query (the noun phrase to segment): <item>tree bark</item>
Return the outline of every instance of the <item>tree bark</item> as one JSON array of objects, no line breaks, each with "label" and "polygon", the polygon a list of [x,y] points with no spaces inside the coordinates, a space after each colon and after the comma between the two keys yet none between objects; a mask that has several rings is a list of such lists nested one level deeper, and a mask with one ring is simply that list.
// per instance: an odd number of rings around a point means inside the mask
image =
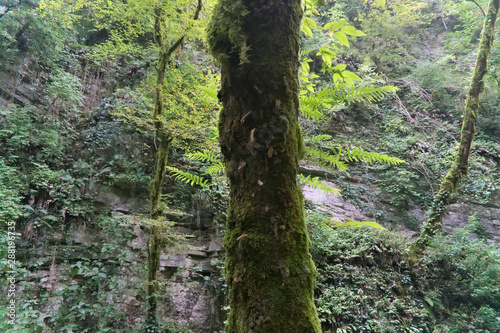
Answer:
[{"label": "tree bark", "polygon": [[230,202],[225,239],[226,258],[225,271],[229,289],[230,309],[226,333],[319,333],[321,330],[313,300],[313,293],[316,271],[309,252],[309,240],[304,218],[302,192],[296,181],[298,162],[303,154],[302,136],[298,122],[299,102],[299,85],[297,76],[300,22],[303,15],[299,0],[221,0],[217,6],[209,30],[209,41],[212,53],[220,63],[222,75],[219,96],[223,105],[219,123],[220,142],[230,186]]},{"label": "tree bark", "polygon": [[475,131],[475,124],[477,120],[480,96],[484,89],[484,77],[487,72],[487,61],[491,51],[495,36],[495,25],[499,9],[500,0],[491,0],[489,6],[485,19],[476,62],[465,107],[459,147],[456,156],[455,160],[440,185],[440,187],[433,201],[428,220],[424,224],[424,228],[416,242],[409,249],[409,254],[420,254],[425,248],[433,236],[438,232],[442,230],[442,222],[446,207],[448,205],[451,194],[455,192],[459,185],[463,177],[467,176],[468,168],[468,160]]},{"label": "tree bark", "polygon": [[170,145],[173,139],[167,131],[161,118],[163,111],[163,89],[165,73],[169,59],[177,47],[181,44],[182,39],[170,47],[165,43],[162,30],[161,23],[163,13],[159,5],[155,10],[154,39],[159,48],[158,61],[158,70],[155,91],[155,104],[153,112],[153,119],[155,134],[159,142],[156,153],[156,166],[154,172],[154,176],[150,190],[150,218],[156,222],[152,227],[148,243],[148,270],[147,293],[147,307],[146,330],[149,333],[154,333],[158,332],[157,310],[157,300],[158,286],[157,275],[159,267],[160,255],[162,247],[162,235],[161,237],[163,210],[161,202],[162,190]]},{"label": "tree bark", "polygon": [[[155,8],[154,36],[154,40],[159,49],[158,58],[157,79],[155,89],[155,104],[153,112],[153,119],[155,135],[159,142],[156,153],[156,166],[154,172],[154,176],[150,190],[150,218],[156,222],[152,227],[150,236],[148,242],[148,266],[147,299],[146,331],[149,333],[155,333],[159,331],[157,315],[157,304],[158,284],[157,277],[159,268],[161,251],[164,245],[164,241],[162,235],[164,213],[161,201],[162,191],[168,158],[169,151],[173,138],[166,128],[162,119],[163,109],[163,90],[165,74],[172,55],[182,44],[185,38],[184,34],[170,45],[164,35],[165,31],[162,22],[164,12],[161,7],[162,3],[160,1]],[[198,20],[202,7],[202,0],[198,0],[193,20]]]}]

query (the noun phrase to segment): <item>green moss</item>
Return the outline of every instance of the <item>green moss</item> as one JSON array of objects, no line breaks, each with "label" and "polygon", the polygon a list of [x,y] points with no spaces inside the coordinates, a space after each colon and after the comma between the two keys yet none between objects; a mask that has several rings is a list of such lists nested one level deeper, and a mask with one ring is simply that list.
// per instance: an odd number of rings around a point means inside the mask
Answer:
[{"label": "green moss", "polygon": [[238,55],[240,64],[249,62],[248,55],[249,47],[247,43],[247,37],[245,32],[242,27],[244,23],[245,16],[249,15],[249,12],[242,0],[233,1],[229,0],[222,0],[215,6],[213,16],[210,24],[208,28],[208,41],[212,55],[216,59],[222,63],[228,60],[232,54]]},{"label": "green moss", "polygon": [[298,56],[301,9],[299,1],[266,4],[255,0],[220,1],[216,8],[209,31],[209,41],[212,52],[222,66],[222,84],[220,95],[223,105],[219,123],[220,141],[231,189],[230,203],[225,240],[226,256],[226,272],[230,303],[227,332],[232,333],[276,333],[284,332],[319,333],[320,327],[313,301],[315,269],[308,250],[309,240],[304,220],[302,195],[296,181],[298,162],[303,153],[302,138],[298,121]]}]

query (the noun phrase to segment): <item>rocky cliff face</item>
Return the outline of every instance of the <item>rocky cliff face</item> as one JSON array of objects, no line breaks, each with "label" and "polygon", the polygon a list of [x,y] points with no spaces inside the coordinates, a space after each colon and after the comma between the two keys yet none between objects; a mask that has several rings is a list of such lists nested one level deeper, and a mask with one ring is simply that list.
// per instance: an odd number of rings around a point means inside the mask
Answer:
[{"label": "rocky cliff face", "polygon": [[[107,220],[85,224],[74,220],[62,229],[52,233],[40,234],[38,238],[25,244],[20,256],[30,271],[26,283],[33,283],[32,288],[45,297],[48,305],[41,310],[46,321],[67,311],[78,311],[78,301],[104,310],[109,305],[117,315],[112,327],[119,328],[142,327],[145,310],[145,297],[146,247],[148,239],[148,227],[138,214],[147,212],[148,203],[144,197],[124,195],[108,187],[102,187],[100,192],[95,198],[95,204],[111,213]],[[225,297],[226,290],[221,270],[223,260],[222,233],[213,221],[213,213],[201,209],[190,213],[170,210],[166,216],[172,223],[168,232],[169,244],[162,252],[159,276],[162,283],[159,313],[162,320],[191,328],[194,332],[207,333],[218,332],[223,329]],[[355,201],[336,195],[329,196],[307,187],[303,189],[305,198],[324,211],[337,221],[374,221],[378,212],[385,208],[386,217],[392,214],[374,194],[379,190],[374,185],[361,182],[359,178],[342,179],[342,185],[348,184],[361,194]],[[484,226],[483,232],[493,241],[500,242],[500,209],[471,204],[456,203],[449,206],[443,229],[449,233],[458,227],[465,226],[473,213]],[[424,221],[426,212],[411,202],[407,214],[419,223]],[[399,230],[407,236],[415,236],[417,232],[402,224],[397,225],[382,221],[383,226]],[[99,319],[83,315],[79,325],[88,326]],[[331,186],[340,187],[339,179],[329,181]],[[26,289],[28,295],[32,292]]]},{"label": "rocky cliff face", "polygon": [[[373,179],[378,176],[368,173],[365,177],[355,176],[331,179],[326,181],[328,185],[339,189],[348,187],[349,191],[357,194],[353,198],[348,192],[346,196],[338,195],[328,195],[306,186],[303,191],[305,199],[309,201],[329,215],[332,220],[343,222],[350,220],[357,221],[379,221],[384,227],[399,231],[407,237],[417,237],[419,233],[419,228],[426,220],[426,211],[414,202],[408,202],[406,209],[395,209],[388,204],[387,195],[383,194],[383,189],[373,184]],[[493,242],[500,243],[500,208],[492,205],[488,206],[471,203],[456,202],[449,205],[443,221],[443,232],[452,233],[457,228],[468,226],[472,219],[480,224],[478,232]]]},{"label": "rocky cliff face", "polygon": [[[33,290],[24,289],[27,295],[33,295],[33,291],[47,299],[46,306],[40,310],[46,322],[66,312],[82,311],[81,320],[77,320],[79,328],[94,327],[99,318],[92,318],[85,315],[85,308],[92,307],[97,311],[103,311],[111,307],[116,317],[112,326],[116,328],[140,328],[145,314],[145,277],[147,257],[148,226],[138,214],[147,210],[148,204],[144,198],[118,195],[119,191],[104,187],[95,199],[95,204],[110,212],[110,216],[102,221],[83,224],[75,220],[57,232],[41,234],[30,242],[24,241],[22,249],[18,254],[30,272],[24,284],[32,286]],[[204,333],[217,332],[223,328],[224,313],[222,309],[225,301],[221,266],[223,258],[222,236],[213,225],[213,213],[199,210],[191,214],[178,211],[169,211],[167,217],[172,223],[167,232],[170,242],[161,255],[161,265],[159,275],[161,282],[160,318],[165,321],[188,327],[197,332]]]}]

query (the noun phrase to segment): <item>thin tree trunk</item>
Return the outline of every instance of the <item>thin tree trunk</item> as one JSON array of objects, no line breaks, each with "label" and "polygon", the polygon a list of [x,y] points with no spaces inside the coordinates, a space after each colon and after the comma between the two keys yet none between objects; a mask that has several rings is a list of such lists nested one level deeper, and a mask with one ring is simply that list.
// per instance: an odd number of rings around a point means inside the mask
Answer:
[{"label": "thin tree trunk", "polygon": [[223,104],[219,125],[220,142],[230,185],[230,202],[225,239],[226,259],[225,271],[229,290],[230,309],[226,333],[319,333],[321,330],[313,300],[316,271],[309,252],[309,240],[304,218],[302,192],[296,181],[298,162],[303,154],[302,136],[298,122],[299,102],[298,64],[299,34],[302,11],[299,0],[221,0],[214,13],[209,31],[209,41],[212,52],[222,67],[222,86],[219,96]]},{"label": "thin tree trunk", "polygon": [[480,95],[484,89],[484,77],[487,71],[487,61],[491,51],[495,35],[495,25],[499,9],[500,0],[491,0],[489,6],[485,19],[475,67],[470,85],[468,97],[466,102],[459,146],[455,160],[442,182],[433,202],[429,216],[418,239],[409,249],[409,254],[417,254],[421,253],[435,234],[442,230],[442,222],[446,207],[448,205],[451,194],[455,192],[459,185],[463,177],[467,176],[468,168],[468,160],[475,131],[475,124],[477,120]]},{"label": "thin tree trunk", "polygon": [[148,245],[148,257],[147,314],[146,327],[148,333],[153,333],[158,332],[157,311],[157,298],[158,286],[157,275],[159,267],[159,260],[162,247],[162,236],[161,238],[163,212],[161,202],[162,189],[168,157],[169,150],[172,139],[165,129],[161,117],[163,110],[163,96],[162,91],[164,83],[164,78],[169,56],[166,52],[161,29],[161,20],[162,12],[159,7],[155,9],[155,41],[159,47],[158,70],[155,91],[155,104],[153,112],[153,118],[155,135],[159,142],[156,154],[156,165],[154,173],[154,178],[151,184],[150,193],[150,218],[156,222],[151,229]]},{"label": "thin tree trunk", "polygon": [[[164,245],[162,234],[164,214],[161,201],[162,193],[162,189],[168,158],[169,149],[173,138],[170,133],[166,130],[163,122],[161,118],[163,111],[163,89],[165,73],[172,55],[183,43],[185,36],[182,36],[170,46],[163,35],[165,33],[162,24],[162,18],[164,14],[160,2],[155,9],[154,40],[159,47],[157,80],[155,90],[155,104],[153,112],[153,119],[155,135],[159,142],[159,145],[156,152],[156,165],[154,173],[154,178],[151,184],[150,193],[150,218],[156,222],[152,227],[148,243],[148,270],[147,293],[147,306],[146,329],[147,333],[155,333],[159,331],[157,315],[157,303],[158,283],[157,278],[159,267],[161,250]],[[194,16],[194,20],[198,19],[202,5],[202,1],[198,0],[198,4]]]}]

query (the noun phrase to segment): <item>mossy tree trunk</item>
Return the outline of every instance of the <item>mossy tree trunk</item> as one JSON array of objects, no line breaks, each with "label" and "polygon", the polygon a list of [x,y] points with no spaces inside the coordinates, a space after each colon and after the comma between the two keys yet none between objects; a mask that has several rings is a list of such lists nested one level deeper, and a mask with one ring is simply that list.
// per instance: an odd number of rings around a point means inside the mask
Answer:
[{"label": "mossy tree trunk", "polygon": [[156,166],[154,172],[154,176],[150,190],[150,218],[156,222],[151,227],[151,232],[148,243],[148,270],[147,293],[147,308],[146,331],[150,333],[158,332],[157,311],[157,297],[158,287],[157,276],[159,265],[160,254],[162,247],[162,224],[163,210],[161,200],[162,190],[168,157],[169,150],[172,138],[166,130],[163,122],[161,118],[163,111],[163,89],[165,73],[170,56],[167,52],[161,27],[162,11],[159,6],[155,10],[155,20],[154,33],[155,41],[159,48],[158,61],[158,70],[155,91],[155,104],[153,112],[153,119],[155,135],[159,143],[156,153]]},{"label": "mossy tree trunk", "polygon": [[459,185],[463,177],[467,176],[468,168],[468,161],[475,130],[475,124],[477,120],[480,95],[484,89],[484,77],[487,71],[487,61],[491,51],[495,35],[495,25],[499,9],[499,4],[500,0],[491,0],[485,19],[476,62],[465,106],[464,115],[461,131],[460,143],[455,160],[441,183],[432,205],[429,216],[417,241],[410,247],[409,252],[412,254],[420,254],[435,234],[442,230],[442,222],[446,207],[448,205],[451,194],[455,192]]},{"label": "mossy tree trunk", "polygon": [[230,309],[226,333],[319,333],[321,330],[313,300],[313,293],[316,271],[309,252],[309,240],[304,218],[302,192],[296,181],[298,163],[303,153],[302,137],[298,122],[299,102],[298,64],[299,34],[302,11],[299,0],[221,0],[215,10],[209,30],[209,41],[212,52],[221,65],[222,75],[219,96],[223,104],[219,125],[220,142],[230,185],[230,202],[225,239],[226,259],[225,273],[229,289]]},{"label": "mossy tree trunk", "polygon": [[[153,119],[155,135],[159,143],[156,153],[156,166],[154,172],[154,176],[150,190],[150,218],[156,222],[152,226],[148,244],[148,270],[147,293],[147,307],[146,330],[149,333],[154,333],[158,332],[157,308],[157,301],[158,285],[157,276],[159,268],[160,255],[163,244],[162,230],[163,226],[162,220],[164,215],[161,201],[162,193],[162,189],[168,158],[169,149],[173,138],[166,128],[162,120],[163,106],[163,90],[165,74],[172,55],[182,44],[184,40],[184,36],[180,37],[177,41],[170,45],[164,35],[165,31],[162,22],[164,14],[160,2],[155,9],[154,39],[159,49],[157,68],[157,77],[155,89],[155,104],[153,112]],[[198,19],[202,2],[198,0],[198,5],[195,12],[194,20]]]}]

